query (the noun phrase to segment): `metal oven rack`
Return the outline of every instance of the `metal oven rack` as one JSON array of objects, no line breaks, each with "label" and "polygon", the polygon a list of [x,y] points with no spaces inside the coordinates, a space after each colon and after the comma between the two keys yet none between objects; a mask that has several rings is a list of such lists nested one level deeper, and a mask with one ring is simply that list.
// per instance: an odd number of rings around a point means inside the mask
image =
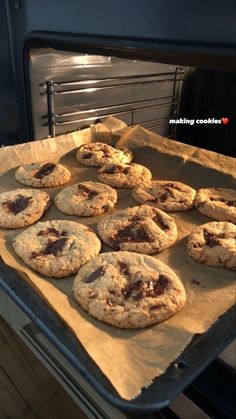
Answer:
[{"label": "metal oven rack", "polygon": [[[141,123],[145,127],[154,131],[161,127],[165,127],[169,125],[169,118],[178,113],[178,108],[184,72],[182,68],[176,68],[174,73],[137,75],[126,77],[116,77],[92,80],[78,80],[67,82],[56,82],[52,80],[48,80],[45,85],[48,107],[48,120],[49,134],[54,137],[57,132],[57,127],[69,125],[70,126],[76,125],[80,128],[86,128],[90,125],[102,120],[111,115],[124,120],[130,125]],[[113,95],[115,89],[126,89],[127,95],[125,99],[128,103],[120,103],[109,106],[97,107],[83,110],[78,105],[78,110],[67,112],[57,112],[57,100],[58,96],[73,95],[81,96],[95,93],[102,94],[109,91]],[[166,96],[158,98],[154,97],[142,100],[132,100],[132,93],[138,88],[149,85],[155,90],[159,84],[173,82],[173,92],[172,96]],[[168,132],[168,136],[175,136],[175,126],[170,125]]]},{"label": "metal oven rack", "polygon": [[33,50],[30,55],[28,72],[30,91],[29,113],[32,121],[32,136],[37,139],[44,138],[82,129],[103,120],[108,116],[112,115],[124,121],[129,125],[139,124],[161,135],[171,137],[175,136],[175,124],[169,124],[169,119],[174,117],[178,114],[180,101],[182,84],[186,69],[170,65],[115,58],[116,57],[96,56],[87,54],[71,53],[46,49]]}]

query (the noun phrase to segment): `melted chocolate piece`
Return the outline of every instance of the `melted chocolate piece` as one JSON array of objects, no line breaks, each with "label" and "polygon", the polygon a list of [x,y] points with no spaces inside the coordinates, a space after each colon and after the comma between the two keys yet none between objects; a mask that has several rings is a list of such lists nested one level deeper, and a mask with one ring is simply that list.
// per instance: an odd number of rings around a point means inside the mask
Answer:
[{"label": "melted chocolate piece", "polygon": [[49,241],[49,242],[43,251],[43,254],[46,255],[51,254],[55,256],[57,256],[58,252],[62,250],[67,240],[67,238],[60,238],[54,241]]},{"label": "melted chocolate piece", "polygon": [[34,177],[38,179],[41,179],[47,175],[51,173],[52,173],[56,166],[54,163],[46,163],[35,173]]},{"label": "melted chocolate piece", "polygon": [[169,278],[164,275],[160,275],[158,281],[155,283],[154,288],[155,295],[161,295],[167,291],[170,285]]},{"label": "melted chocolate piece", "polygon": [[164,275],[160,275],[158,279],[156,280],[151,280],[147,282],[147,287],[145,290],[143,287],[144,283],[140,280],[135,281],[137,282],[132,283],[123,290],[123,294],[125,297],[125,299],[129,298],[134,291],[138,291],[136,295],[132,296],[135,301],[138,301],[146,297],[154,297],[159,296],[166,292],[168,289],[170,285],[169,279]]},{"label": "melted chocolate piece", "polygon": [[164,188],[169,190],[169,188],[177,190],[181,192],[183,192],[183,190],[177,185],[173,182],[170,182],[166,184],[165,183]]},{"label": "melted chocolate piece", "polygon": [[224,238],[222,237],[216,236],[210,233],[205,229],[204,228],[203,232],[206,245],[211,248],[216,246],[220,244],[219,239],[220,238]]},{"label": "melted chocolate piece", "polygon": [[103,171],[102,173],[108,174],[121,173],[123,172],[123,167],[118,165],[113,165]]},{"label": "melted chocolate piece", "polygon": [[88,199],[90,199],[95,196],[99,194],[97,191],[92,190],[83,184],[79,184],[78,187],[79,193],[82,193],[85,197],[87,194]]},{"label": "melted chocolate piece", "polygon": [[153,218],[153,221],[163,229],[165,230],[170,228],[169,227],[166,223],[165,225],[165,223],[161,217],[160,216],[156,214]]},{"label": "melted chocolate piece", "polygon": [[119,172],[119,170],[117,170],[118,168],[114,166],[112,166],[106,169],[101,173],[106,174],[113,174]]},{"label": "melted chocolate piece", "polygon": [[122,291],[123,295],[124,295],[125,299],[128,299],[131,295],[133,292],[139,290],[142,286],[143,283],[142,280],[138,280],[126,286]]},{"label": "melted chocolate piece", "polygon": [[54,241],[50,240],[44,249],[40,252],[32,252],[31,254],[31,258],[35,258],[44,255],[48,255],[53,254],[51,255],[57,256],[58,252],[62,250],[67,240],[67,238],[60,238]]},{"label": "melted chocolate piece", "polygon": [[142,299],[146,296],[146,294],[144,290],[142,290],[136,294],[133,298],[135,301],[138,301]]},{"label": "melted chocolate piece", "polygon": [[105,205],[101,208],[105,211],[103,212],[108,212],[110,208],[108,205]]},{"label": "melted chocolate piece", "polygon": [[206,202],[207,201],[202,201],[204,202],[201,202],[197,204],[196,205],[197,209],[198,208],[205,206]]},{"label": "melted chocolate piece", "polygon": [[117,234],[115,235],[113,239],[114,243],[119,242],[117,243],[124,242],[149,242],[153,241],[153,240],[142,227],[138,227],[138,228],[132,230],[133,225],[132,224],[121,230],[118,230]]},{"label": "melted chocolate piece", "polygon": [[157,202],[165,202],[168,197],[168,195],[164,193],[164,194],[161,195],[153,199]]},{"label": "melted chocolate piece", "polygon": [[3,203],[4,207],[5,207],[11,212],[15,215],[24,210],[28,205],[29,201],[32,197],[25,197],[21,195],[17,195],[19,196],[14,200],[10,200]]},{"label": "melted chocolate piece", "polygon": [[91,283],[93,282],[101,276],[103,276],[105,272],[105,266],[102,266],[100,267],[96,270],[88,277],[83,280],[83,282],[87,283]]},{"label": "melted chocolate piece", "polygon": [[130,167],[126,167],[128,168],[124,168],[123,172],[124,174],[128,174],[130,171]]},{"label": "melted chocolate piece", "polygon": [[93,155],[93,153],[89,152],[90,153],[83,154],[82,158],[83,156],[83,159],[88,159],[92,157]]},{"label": "melted chocolate piece", "polygon": [[[39,231],[40,232],[36,235],[41,236],[45,236],[49,234],[52,234],[58,237],[60,237],[60,232],[54,228],[48,228],[47,230],[43,230]],[[62,235],[64,235],[63,232]]]},{"label": "melted chocolate piece", "polygon": [[156,310],[166,306],[166,304],[155,304],[157,305],[150,306],[149,309],[150,310]]},{"label": "melted chocolate piece", "polygon": [[128,267],[124,262],[120,261],[118,261],[118,263],[121,273],[125,274],[123,275],[128,275],[129,273]]}]

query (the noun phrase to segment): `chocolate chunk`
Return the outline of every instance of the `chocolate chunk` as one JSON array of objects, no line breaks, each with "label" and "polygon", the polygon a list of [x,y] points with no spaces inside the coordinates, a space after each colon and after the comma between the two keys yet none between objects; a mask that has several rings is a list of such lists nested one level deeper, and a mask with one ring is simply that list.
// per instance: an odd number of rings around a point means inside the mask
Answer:
[{"label": "chocolate chunk", "polygon": [[108,174],[121,173],[123,172],[123,167],[118,165],[113,165],[105,169],[102,173]]},{"label": "chocolate chunk", "polygon": [[83,184],[79,184],[78,187],[79,193],[82,193],[82,195],[87,196],[89,200],[90,199],[95,196],[99,194],[97,191],[92,190]]},{"label": "chocolate chunk", "polygon": [[206,245],[211,248],[216,246],[220,244],[219,239],[220,238],[212,234],[205,229],[204,228],[203,232]]},{"label": "chocolate chunk", "polygon": [[142,299],[146,296],[146,294],[144,290],[142,290],[136,294],[133,298],[135,301],[138,301]]},{"label": "chocolate chunk", "polygon": [[165,230],[166,229],[170,229],[168,225],[166,224],[165,223],[161,217],[162,216],[160,216],[156,214],[153,218],[153,221],[160,227]]},{"label": "chocolate chunk", "polygon": [[173,182],[169,182],[165,184],[164,187],[165,189],[169,189],[169,188],[177,190],[181,192],[183,192],[183,190],[177,185]]},{"label": "chocolate chunk", "polygon": [[125,167],[127,168],[124,168],[123,172],[124,174],[128,174],[130,171],[130,167]]},{"label": "chocolate chunk", "polygon": [[[40,232],[36,235],[41,236],[45,236],[49,234],[52,234],[58,237],[60,237],[60,232],[54,228],[48,228],[45,230],[38,231]],[[63,233],[62,235],[64,235]]]},{"label": "chocolate chunk", "polygon": [[128,267],[124,262],[120,261],[118,261],[119,268],[122,274],[123,273],[124,275],[128,275],[129,273]]},{"label": "chocolate chunk", "polygon": [[38,252],[32,252],[31,254],[31,258],[35,258],[40,256],[52,254],[52,255],[57,256],[58,252],[62,250],[67,240],[67,238],[61,238],[54,241],[50,240],[46,246],[42,251]]},{"label": "chocolate chunk", "polygon": [[228,201],[224,202],[227,204],[225,205],[232,206],[236,206],[236,200],[231,200],[233,201]]},{"label": "chocolate chunk", "polygon": [[154,291],[157,296],[161,295],[167,291],[170,285],[169,278],[164,275],[160,275],[158,281],[155,283],[154,287]]},{"label": "chocolate chunk", "polygon": [[58,252],[62,250],[67,240],[67,238],[60,238],[54,241],[49,241],[49,242],[43,251],[43,254],[46,255],[51,254],[55,256],[57,256]]},{"label": "chocolate chunk", "polygon": [[83,282],[88,283],[94,282],[97,279],[101,276],[103,276],[105,272],[105,266],[102,266],[100,267],[96,270],[88,277],[83,280]]},{"label": "chocolate chunk", "polygon": [[21,195],[17,195],[19,196],[13,201],[10,200],[3,203],[4,208],[5,207],[11,212],[15,215],[24,210],[28,205],[29,201],[32,197],[26,197]]},{"label": "chocolate chunk", "polygon": [[110,208],[108,205],[104,205],[103,207],[102,205],[102,209],[105,211],[103,212],[108,212]]},{"label": "chocolate chunk", "polygon": [[137,291],[138,290],[141,288],[143,283],[142,280],[138,280],[132,283],[131,283],[125,287],[122,291],[123,295],[124,295],[125,299],[128,299],[135,290]]},{"label": "chocolate chunk", "polygon": [[119,242],[149,242],[154,241],[142,227],[134,228],[135,226],[131,224],[125,228],[120,230],[119,229],[116,235],[115,235],[113,239],[114,243]]},{"label": "chocolate chunk", "polygon": [[206,203],[206,201],[202,201],[204,202],[201,202],[197,204],[196,205],[197,208],[204,207]]},{"label": "chocolate chunk", "polygon": [[104,174],[109,174],[122,173],[127,174],[130,170],[130,168],[128,167],[125,168],[119,165],[115,165],[111,166],[107,168],[103,171],[101,172]]},{"label": "chocolate chunk", "polygon": [[164,193],[165,194],[162,194],[155,198],[156,202],[165,202],[168,197],[168,195]]},{"label": "chocolate chunk", "polygon": [[119,172],[118,167],[114,166],[110,166],[110,167],[102,171],[103,174],[113,174]]},{"label": "chocolate chunk", "polygon": [[166,304],[156,304],[154,305],[149,307],[149,310],[156,310],[166,306]]},{"label": "chocolate chunk", "polygon": [[41,179],[47,175],[51,173],[52,173],[56,166],[55,164],[51,163],[46,163],[35,173],[34,177],[38,179]]},{"label": "chocolate chunk", "polygon": [[89,152],[91,153],[87,153],[83,154],[82,158],[83,156],[83,159],[88,159],[92,157],[93,155],[93,153]]}]

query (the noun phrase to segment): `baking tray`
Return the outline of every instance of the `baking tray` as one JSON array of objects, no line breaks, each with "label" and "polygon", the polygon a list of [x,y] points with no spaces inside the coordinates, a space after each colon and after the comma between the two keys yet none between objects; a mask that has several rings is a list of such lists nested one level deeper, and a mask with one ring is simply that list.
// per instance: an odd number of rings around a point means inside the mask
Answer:
[{"label": "baking tray", "polygon": [[181,356],[176,359],[160,377],[156,378],[153,382],[147,389],[143,389],[140,395],[131,401],[124,400],[119,395],[70,330],[59,317],[44,301],[20,276],[15,270],[0,262],[0,286],[12,300],[16,303],[38,328],[49,340],[65,357],[78,372],[96,389],[99,394],[112,404],[122,410],[137,413],[142,413],[160,410],[165,407],[197,377],[202,371],[236,336],[235,326],[236,312],[236,307],[235,305],[226,312],[202,335],[196,335],[192,341],[184,351]]}]

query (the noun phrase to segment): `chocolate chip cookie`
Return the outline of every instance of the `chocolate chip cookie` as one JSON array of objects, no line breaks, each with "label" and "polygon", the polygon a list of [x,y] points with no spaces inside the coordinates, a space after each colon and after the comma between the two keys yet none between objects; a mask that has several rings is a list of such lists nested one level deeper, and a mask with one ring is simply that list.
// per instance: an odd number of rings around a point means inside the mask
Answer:
[{"label": "chocolate chip cookie", "polygon": [[41,188],[39,187],[54,187],[62,185],[66,183],[70,180],[71,176],[70,172],[67,168],[60,164],[56,164],[51,162],[35,162],[37,163],[26,164],[18,168],[15,173],[15,177],[18,182],[25,185]]},{"label": "chocolate chip cookie", "polygon": [[117,211],[110,215],[105,216],[97,225],[97,230],[100,237],[107,245],[117,250],[124,250],[148,254],[154,254],[160,252],[174,244],[177,238],[177,228],[175,222],[169,215],[162,211],[153,207],[146,205],[142,205]]},{"label": "chocolate chip cookie", "polygon": [[213,266],[222,266],[231,269],[236,270],[236,227],[234,224],[227,222],[210,222],[196,228],[189,236],[187,248],[189,254],[197,261],[206,265]]},{"label": "chocolate chip cookie", "polygon": [[143,166],[138,164],[133,163],[127,164],[123,163],[117,164],[108,164],[102,167],[98,171],[97,176],[100,181],[114,187],[121,188],[132,188],[144,182],[150,181],[152,177],[150,170]]},{"label": "chocolate chip cookie", "polygon": [[77,149],[76,156],[77,160],[84,165],[89,166],[102,166],[109,163],[129,163],[133,160],[133,156],[132,152],[125,147],[113,147],[107,144],[99,142],[84,144]]},{"label": "chocolate chip cookie", "polygon": [[222,188],[204,188],[198,190],[196,194],[195,201],[195,206],[200,212],[209,217],[221,221],[228,221],[236,223],[236,191],[232,189]]},{"label": "chocolate chip cookie", "polygon": [[69,215],[86,216],[92,216],[100,214],[111,210],[115,205],[117,201],[117,194],[116,190],[107,185],[98,182],[84,181],[86,182],[81,182],[63,189],[56,195],[55,199],[55,203],[58,208],[61,212]]},{"label": "chocolate chip cookie", "polygon": [[24,231],[16,237],[13,243],[14,252],[29,266],[34,270],[49,277],[61,278],[76,273],[80,267],[100,252],[101,248],[101,242],[93,231],[86,226],[75,222],[63,220],[52,220],[54,221],[40,222]]},{"label": "chocolate chip cookie", "polygon": [[73,287],[74,296],[78,303],[92,316],[99,320],[117,327],[130,329],[135,328],[141,328],[164,321],[173,315],[182,308],[186,300],[186,293],[183,285],[174,272],[167,266],[153,257],[129,252],[118,251],[100,254],[80,269],[75,279]]},{"label": "chocolate chip cookie", "polygon": [[19,189],[21,188],[10,191],[7,191],[0,194],[0,227],[11,229],[21,228],[34,223],[40,219],[50,206],[51,202],[50,196],[46,192],[29,189]]},{"label": "chocolate chip cookie", "polygon": [[185,211],[191,209],[194,205],[194,200],[196,191],[194,189],[187,185],[177,181],[151,181],[153,182],[146,183],[136,187],[133,191],[133,198],[138,202],[142,204],[147,203],[145,204],[151,205],[164,211]]}]

